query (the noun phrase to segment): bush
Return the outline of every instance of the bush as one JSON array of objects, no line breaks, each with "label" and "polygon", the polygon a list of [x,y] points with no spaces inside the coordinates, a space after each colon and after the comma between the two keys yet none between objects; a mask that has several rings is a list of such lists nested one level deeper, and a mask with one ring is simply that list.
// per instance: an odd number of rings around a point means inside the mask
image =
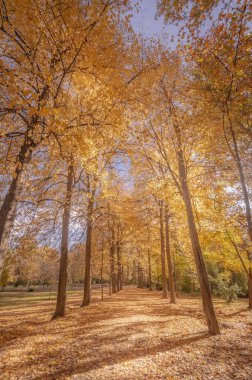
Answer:
[{"label": "bush", "polygon": [[3,267],[2,272],[0,278],[0,285],[2,292],[4,289],[7,285],[9,281],[9,269],[7,267]]},{"label": "bush", "polygon": [[242,295],[243,293],[241,288],[236,282],[232,284],[230,284],[225,281],[219,276],[217,278],[213,279],[212,280],[213,290],[213,294],[214,294],[223,298],[229,303],[237,299],[239,295]]},{"label": "bush", "polygon": [[161,291],[162,291],[162,284],[158,283],[156,283],[156,290]]},{"label": "bush", "polygon": [[238,298],[238,295],[244,294],[242,292],[242,290],[237,283],[235,283],[227,288],[224,296],[225,296],[226,301],[229,303]]},{"label": "bush", "polygon": [[27,284],[27,282],[19,277],[18,277],[14,285],[15,287],[22,286],[26,286]]}]

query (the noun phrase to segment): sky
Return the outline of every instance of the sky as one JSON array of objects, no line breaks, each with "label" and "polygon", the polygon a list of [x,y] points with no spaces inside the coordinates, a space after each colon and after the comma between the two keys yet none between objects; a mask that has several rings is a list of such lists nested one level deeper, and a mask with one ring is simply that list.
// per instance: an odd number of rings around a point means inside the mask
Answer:
[{"label": "sky", "polygon": [[132,0],[133,4],[139,3],[139,12],[133,11],[133,15],[131,21],[133,27],[136,32],[142,34],[146,37],[159,37],[165,39],[167,35],[170,37],[174,34],[177,34],[178,28],[173,25],[169,25],[164,23],[163,16],[155,19],[157,2],[156,0],[141,0],[143,1],[136,0]]}]

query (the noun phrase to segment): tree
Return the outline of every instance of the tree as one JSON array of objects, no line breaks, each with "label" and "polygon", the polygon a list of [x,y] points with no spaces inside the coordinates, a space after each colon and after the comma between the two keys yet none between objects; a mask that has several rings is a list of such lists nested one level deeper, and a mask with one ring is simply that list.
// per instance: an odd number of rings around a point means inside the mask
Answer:
[{"label": "tree", "polygon": [[73,185],[74,175],[73,171],[74,169],[71,157],[67,164],[67,182],[65,198],[62,220],[61,246],[61,254],[60,261],[59,278],[58,285],[57,300],[56,309],[54,313],[53,318],[63,317],[65,315],[66,301],[67,275],[68,261],[69,239],[69,230],[71,213],[71,205],[73,190]]},{"label": "tree", "polygon": [[165,212],[165,224],[166,250],[167,262],[169,274],[169,283],[170,299],[170,303],[176,303],[176,296],[174,278],[174,266],[173,259],[171,253],[170,240],[169,221],[170,217],[168,209],[166,205]]}]

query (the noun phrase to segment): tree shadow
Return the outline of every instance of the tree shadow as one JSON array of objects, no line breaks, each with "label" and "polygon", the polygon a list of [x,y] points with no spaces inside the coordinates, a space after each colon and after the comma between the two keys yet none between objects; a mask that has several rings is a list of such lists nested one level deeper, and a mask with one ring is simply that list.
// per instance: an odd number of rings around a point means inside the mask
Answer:
[{"label": "tree shadow", "polygon": [[[172,337],[165,339],[162,343],[152,346],[150,341],[146,346],[141,343],[125,350],[118,351],[116,347],[123,341],[128,341],[131,334],[130,332],[127,334],[118,334],[112,337],[108,337],[107,339],[102,338],[102,339],[99,343],[96,338],[90,345],[89,351],[90,351],[89,355],[81,357],[85,361],[80,364],[78,362],[71,361],[71,365],[67,366],[63,364],[62,367],[46,374],[46,379],[57,379],[64,375],[65,376],[71,376],[75,374],[84,374],[92,370],[101,369],[105,366],[110,365],[122,364],[132,360],[144,358],[146,356],[150,357],[160,353],[169,351],[179,347],[199,341],[208,338],[209,336],[206,332],[202,332],[190,334],[186,334],[182,337]],[[62,363],[66,363],[69,356],[69,349],[67,346],[62,353],[60,349],[53,354],[53,362],[60,354]],[[99,360],[96,355],[92,355],[92,344],[101,344],[104,354],[99,351]],[[105,348],[107,343],[113,343],[115,345],[114,349],[109,356]],[[29,368],[29,367],[34,364],[35,357],[34,359],[21,365],[21,367]],[[35,376],[35,380],[41,380],[45,379],[45,374]],[[39,358],[39,361],[48,360],[48,354]]]},{"label": "tree shadow", "polygon": [[[136,292],[127,290],[112,297],[103,302],[95,299],[90,306],[80,309],[79,304],[74,301],[73,308],[69,309],[66,318],[49,321],[51,310],[46,310],[47,321],[43,313],[44,303],[38,309],[35,305],[33,315],[29,309],[28,316],[32,319],[14,321],[11,327],[20,329],[20,335],[6,341],[2,349],[10,350],[17,347],[22,348],[22,344],[28,344],[25,348],[21,359],[5,365],[8,371],[14,371],[21,376],[36,367],[36,374],[31,378],[39,380],[64,378],[76,374],[84,374],[92,370],[102,369],[106,366],[126,363],[134,360],[156,355],[163,352],[168,352],[186,345],[190,345],[190,350],[199,341],[205,340],[209,337],[205,325],[202,321],[203,314],[198,307],[184,307],[180,305],[174,307],[164,300],[150,292],[139,291],[135,288]],[[37,363],[44,365],[42,369],[37,371]],[[238,355],[243,351],[237,346]],[[212,338],[206,341],[212,346]]]}]

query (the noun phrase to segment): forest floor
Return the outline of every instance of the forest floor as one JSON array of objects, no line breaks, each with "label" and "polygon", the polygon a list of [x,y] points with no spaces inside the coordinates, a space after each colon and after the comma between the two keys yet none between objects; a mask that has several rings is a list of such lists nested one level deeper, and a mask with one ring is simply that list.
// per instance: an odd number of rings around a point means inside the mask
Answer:
[{"label": "forest floor", "polygon": [[163,300],[160,293],[128,287],[119,293],[110,297],[106,296],[104,302],[99,302],[100,293],[95,289],[92,304],[86,308],[80,308],[81,291],[70,292],[68,299],[67,314],[65,318],[50,321],[56,300],[47,300],[46,294],[35,293],[30,295],[26,294],[25,298],[5,299],[0,297],[2,304],[0,308],[0,380],[21,380],[25,379],[48,380],[52,379],[95,380],[107,379],[111,380],[198,379],[206,380],[215,379],[225,380],[230,379],[252,379],[252,312],[248,310],[246,300],[240,300],[228,305],[224,301],[216,300],[215,304],[222,334],[211,338],[207,333],[207,329],[202,312],[201,304],[199,298],[179,297],[177,305],[170,305],[167,300]]}]

